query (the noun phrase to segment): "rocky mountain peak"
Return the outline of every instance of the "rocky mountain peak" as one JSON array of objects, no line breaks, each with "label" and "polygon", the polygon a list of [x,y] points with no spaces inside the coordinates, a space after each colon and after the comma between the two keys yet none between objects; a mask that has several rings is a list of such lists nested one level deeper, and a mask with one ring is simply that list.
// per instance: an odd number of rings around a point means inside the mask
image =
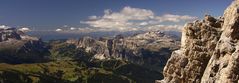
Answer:
[{"label": "rocky mountain peak", "polygon": [[156,39],[161,38],[165,36],[168,36],[166,35],[165,34],[165,33],[161,31],[149,31],[151,32],[147,32],[143,34],[139,34],[135,35],[135,38],[148,39],[152,39],[152,38]]},{"label": "rocky mountain peak", "polygon": [[16,28],[7,27],[3,27],[1,28],[0,26],[0,42],[11,40],[33,40],[37,41],[40,39],[36,37],[32,37],[28,35],[27,35],[23,32],[21,30],[17,30]]},{"label": "rocky mountain peak", "polygon": [[164,79],[160,81],[155,81],[161,83],[234,83],[238,82],[239,78],[239,74],[238,70],[239,66],[239,44],[238,40],[239,36],[239,0],[235,0],[225,11],[223,17],[218,18],[214,18],[209,15],[205,15],[204,20],[186,24],[183,30],[182,34],[181,45],[181,49],[173,52],[164,69]]},{"label": "rocky mountain peak", "polygon": [[46,59],[45,58],[44,56],[46,56],[48,52],[49,53],[47,49],[44,45],[40,38],[30,36],[21,31],[14,28],[4,26],[0,26],[0,62],[13,63],[20,63],[35,62],[39,62]]},{"label": "rocky mountain peak", "polygon": [[0,28],[0,43],[2,41],[6,41],[12,39],[20,40],[21,38],[19,34],[18,34],[16,29],[14,28]]},{"label": "rocky mountain peak", "polygon": [[[131,36],[125,37],[121,36],[123,35],[118,35],[112,38],[99,38],[99,40],[88,37],[85,37],[79,40],[68,40],[67,43],[76,45],[79,48],[83,48],[85,51],[90,53],[94,55],[94,59],[105,60],[109,59],[113,59],[124,60],[136,63],[152,62],[159,63],[158,61],[155,62],[156,59],[160,60],[162,65],[163,60],[167,60],[163,58],[168,58],[172,50],[178,49],[179,45],[178,41],[164,34],[163,32],[159,31],[151,31],[153,32],[148,32]],[[150,56],[154,56],[155,61],[154,59]],[[148,59],[143,59],[146,58]],[[144,60],[146,61],[141,61]]]}]

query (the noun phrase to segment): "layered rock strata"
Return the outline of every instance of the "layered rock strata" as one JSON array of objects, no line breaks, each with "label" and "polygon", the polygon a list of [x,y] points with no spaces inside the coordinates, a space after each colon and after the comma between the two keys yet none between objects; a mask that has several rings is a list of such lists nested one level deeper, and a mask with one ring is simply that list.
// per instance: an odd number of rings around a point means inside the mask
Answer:
[{"label": "layered rock strata", "polygon": [[194,23],[190,23],[185,26],[183,30],[180,50],[175,51],[173,52],[164,69],[164,79],[160,81],[155,81],[161,83],[237,83],[239,78],[239,40],[238,42],[239,36],[239,0],[235,0],[225,11],[223,17],[216,19],[208,15],[205,16],[204,20],[200,21],[195,21]]}]

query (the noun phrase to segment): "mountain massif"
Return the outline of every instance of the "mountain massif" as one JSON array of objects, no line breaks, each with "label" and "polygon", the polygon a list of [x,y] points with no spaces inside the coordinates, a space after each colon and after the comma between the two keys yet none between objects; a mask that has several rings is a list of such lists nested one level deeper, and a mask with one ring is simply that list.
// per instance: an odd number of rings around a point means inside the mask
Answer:
[{"label": "mountain massif", "polygon": [[136,83],[134,82],[151,83],[155,81],[153,80],[160,79],[163,77],[161,72],[167,60],[170,56],[171,52],[179,48],[179,42],[177,37],[173,35],[168,35],[163,32],[159,31],[153,31],[145,33],[132,35],[132,36],[125,37],[121,35],[118,35],[114,37],[102,37],[97,39],[89,37],[85,37],[78,39],[60,40],[56,40],[44,42],[41,39],[27,35],[23,31],[13,28],[4,28],[0,30],[0,82],[3,83],[97,83],[99,82],[110,83],[114,82],[119,83]]},{"label": "mountain massif", "polygon": [[[86,52],[93,54],[93,59],[104,60],[116,59],[117,60],[123,60],[142,65],[152,66],[157,67],[161,66],[166,63],[166,62],[169,57],[170,53],[174,50],[178,49],[179,45],[179,42],[177,41],[177,37],[170,35],[166,35],[165,33],[158,31],[152,31],[142,34],[135,34],[134,36],[124,37],[122,35],[118,35],[113,38],[100,38],[97,40],[89,37],[85,37],[81,39],[77,40],[68,40],[67,43],[75,45],[79,48],[83,48]],[[157,70],[159,69],[154,69]]]},{"label": "mountain massif", "polygon": [[49,52],[48,51],[41,40],[41,39],[27,35],[22,31],[15,28],[4,28],[0,29],[0,62],[15,63],[31,62],[29,63],[45,61],[46,60],[46,56],[44,56],[49,54]]},{"label": "mountain massif", "polygon": [[182,31],[181,48],[173,52],[165,67],[163,72],[164,76],[164,79],[160,81],[155,81],[158,83],[238,83],[239,78],[239,74],[238,70],[239,66],[239,53],[238,55],[239,47],[238,43],[239,35],[239,0],[235,0],[225,11],[223,16],[219,18],[215,18],[207,14],[202,21],[195,21],[194,23],[190,23],[186,24]]}]

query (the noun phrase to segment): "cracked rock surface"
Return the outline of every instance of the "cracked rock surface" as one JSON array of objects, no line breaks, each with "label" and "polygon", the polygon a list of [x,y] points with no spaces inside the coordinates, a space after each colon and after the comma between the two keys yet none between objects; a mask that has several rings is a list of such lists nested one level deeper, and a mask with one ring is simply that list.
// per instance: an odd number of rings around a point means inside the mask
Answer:
[{"label": "cracked rock surface", "polygon": [[219,18],[215,18],[209,15],[205,15],[205,18],[201,21],[194,21],[196,22],[186,24],[182,32],[181,47],[179,50],[173,52],[164,69],[164,79],[156,82],[159,83],[238,83],[239,77],[239,40],[238,42],[239,36],[239,0],[235,0],[225,11],[224,15]]}]

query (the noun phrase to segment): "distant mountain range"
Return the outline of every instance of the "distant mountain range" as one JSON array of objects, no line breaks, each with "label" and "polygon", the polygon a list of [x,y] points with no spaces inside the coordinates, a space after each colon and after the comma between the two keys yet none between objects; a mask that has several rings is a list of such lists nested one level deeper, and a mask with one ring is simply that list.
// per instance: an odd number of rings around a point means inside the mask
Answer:
[{"label": "distant mountain range", "polygon": [[98,39],[96,39],[89,37],[84,37],[78,40],[73,39],[69,40],[66,41],[67,44],[72,44],[76,46],[77,48],[81,48],[85,50],[87,52],[92,54],[93,55],[93,59],[104,60],[108,60],[112,59],[123,60],[142,65],[147,65],[151,66],[156,65],[154,70],[158,70],[160,68],[156,68],[159,64],[160,65],[164,64],[169,57],[170,53],[174,50],[178,49],[179,45],[178,38],[173,35],[167,35],[163,32],[159,31],[151,31],[153,32],[148,32],[141,34],[136,34],[132,36],[125,37],[121,35],[116,35],[116,36],[112,38],[106,37],[102,37]]},{"label": "distant mountain range", "polygon": [[[27,34],[38,37],[39,38],[40,38],[45,41],[51,40],[64,39],[75,38],[73,39],[81,38],[87,36],[89,36],[93,38],[106,37],[114,37],[116,35],[120,34],[124,36],[131,36],[135,34],[144,33],[148,32],[146,31],[137,31],[121,32],[114,31],[108,32],[93,32],[85,33],[69,32],[64,32],[48,31],[29,31],[31,32],[27,32]],[[173,31],[162,31],[166,34],[169,35],[173,35],[178,36],[176,37],[180,39],[181,35],[181,32]]]},{"label": "distant mountain range", "polygon": [[8,28],[6,29],[0,29],[0,62],[14,63],[18,63],[27,62],[27,63],[40,62],[46,59],[46,55],[47,57],[49,55],[49,51],[47,49],[44,44],[45,43],[41,41],[41,39],[27,35],[23,32],[14,28]]},{"label": "distant mountain range", "polygon": [[[154,80],[162,78],[162,69],[170,55],[173,50],[179,49],[179,37],[175,35],[164,32],[158,31],[145,32],[141,32],[137,34],[129,34],[117,35],[105,37],[80,37],[77,39],[73,39],[61,40],[62,38],[47,41],[43,42],[40,38],[30,36],[21,31],[14,28],[9,28],[7,29],[1,29],[0,32],[0,81],[6,83],[4,82],[19,83],[27,83],[38,82],[43,83],[47,82],[54,83],[79,83],[96,82],[100,81],[108,83],[111,83],[116,81],[117,79],[119,83],[126,82],[144,82],[142,83],[154,82]],[[56,34],[54,33],[48,33],[51,34]]]}]

